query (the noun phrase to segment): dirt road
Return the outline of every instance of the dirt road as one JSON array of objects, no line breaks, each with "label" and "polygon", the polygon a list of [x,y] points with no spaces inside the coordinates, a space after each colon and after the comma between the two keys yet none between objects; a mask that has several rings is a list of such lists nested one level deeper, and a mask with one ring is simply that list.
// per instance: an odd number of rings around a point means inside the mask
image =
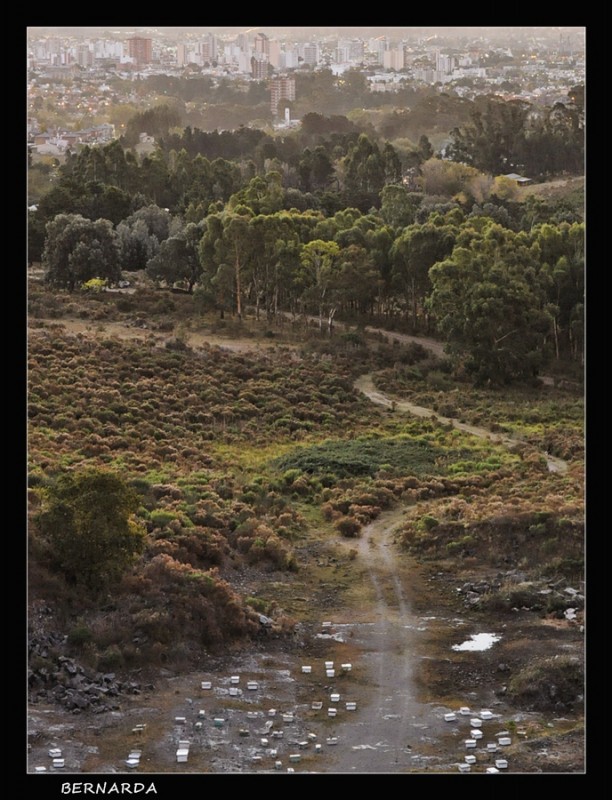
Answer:
[{"label": "dirt road", "polygon": [[[405,400],[394,401],[376,388],[371,374],[367,374],[360,377],[355,383],[355,388],[367,396],[372,402],[389,408],[393,407],[397,411],[410,413],[417,416],[431,418],[444,425],[451,425],[457,429],[478,437],[487,439],[492,442],[511,448],[518,444],[520,440],[512,437],[493,433],[487,429],[461,422],[456,419],[443,416],[431,409],[416,405]],[[543,453],[550,472],[565,472],[568,468],[568,463],[547,453]]]},{"label": "dirt road", "polygon": [[418,659],[422,657],[419,646],[419,630],[424,631],[426,623],[413,614],[410,593],[418,588],[418,569],[409,559],[398,559],[394,549],[394,534],[403,517],[403,508],[381,516],[364,529],[358,543],[358,557],[362,565],[364,585],[369,585],[371,597],[356,614],[356,618],[350,627],[352,644],[358,647],[362,664],[367,669],[371,695],[355,722],[344,720],[340,732],[342,746],[337,752],[331,771],[345,773],[387,773],[411,771],[432,756],[421,751],[423,733],[440,723],[430,707],[419,702],[413,673]]}]

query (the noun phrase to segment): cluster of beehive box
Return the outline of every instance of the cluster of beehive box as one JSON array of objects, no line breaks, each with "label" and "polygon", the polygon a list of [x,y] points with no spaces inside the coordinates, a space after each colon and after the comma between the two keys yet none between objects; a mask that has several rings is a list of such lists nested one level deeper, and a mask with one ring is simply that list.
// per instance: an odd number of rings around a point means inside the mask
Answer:
[{"label": "cluster of beehive box", "polygon": [[485,723],[496,720],[497,716],[490,709],[483,709],[478,713],[473,712],[468,706],[460,707],[457,712],[450,711],[444,714],[444,720],[449,723],[469,724],[469,735],[463,742],[465,750],[469,751],[464,757],[464,761],[457,764],[458,771],[464,773],[471,772],[473,767],[483,767],[486,773],[493,774],[508,769],[508,759],[502,756],[503,749],[512,744],[512,738],[509,731],[502,730],[490,735],[491,739],[485,743]]}]

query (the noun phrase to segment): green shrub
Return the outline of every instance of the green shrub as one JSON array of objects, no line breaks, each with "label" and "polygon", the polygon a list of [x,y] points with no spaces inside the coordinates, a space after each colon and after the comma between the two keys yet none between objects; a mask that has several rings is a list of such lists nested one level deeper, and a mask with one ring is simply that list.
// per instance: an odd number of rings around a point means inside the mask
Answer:
[{"label": "green shrub", "polygon": [[156,510],[151,512],[150,519],[153,524],[155,528],[158,528],[162,529],[168,526],[170,522],[176,519],[176,514],[163,510]]},{"label": "green shrub", "polygon": [[417,523],[417,529],[426,531],[430,531],[437,527],[440,523],[435,517],[428,515],[424,515]]},{"label": "green shrub", "polygon": [[584,692],[584,669],[581,660],[569,656],[560,655],[532,662],[512,676],[508,684],[507,693],[512,702],[524,708],[536,711],[545,711],[555,708],[560,704],[571,709],[580,702]]},{"label": "green shrub", "polygon": [[334,527],[339,531],[342,536],[348,538],[353,538],[358,536],[361,530],[362,526],[357,520],[352,517],[345,516],[337,520]]},{"label": "green shrub", "polygon": [[114,671],[123,667],[124,661],[122,653],[119,647],[115,643],[106,648],[100,655],[98,659],[97,670],[104,672]]},{"label": "green shrub", "polygon": [[93,640],[93,632],[85,625],[78,625],[69,631],[67,638],[67,644],[78,649],[79,649]]}]

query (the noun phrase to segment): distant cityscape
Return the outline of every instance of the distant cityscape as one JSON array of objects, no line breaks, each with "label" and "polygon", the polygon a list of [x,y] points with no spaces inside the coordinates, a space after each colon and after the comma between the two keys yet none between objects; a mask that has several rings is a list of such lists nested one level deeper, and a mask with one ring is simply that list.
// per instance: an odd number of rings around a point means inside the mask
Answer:
[{"label": "distant cityscape", "polygon": [[[28,96],[28,140],[40,146],[54,138],[65,147],[71,131],[80,142],[107,142],[118,134],[105,112],[115,104],[144,102],[132,88],[148,76],[163,75],[182,77],[209,76],[213,81],[232,80],[245,84],[267,82],[270,110],[279,125],[291,124],[286,109],[279,112],[280,100],[295,100],[295,75],[329,69],[339,81],[345,72],[357,70],[365,75],[371,92],[394,93],[407,85],[436,87],[439,91],[470,99],[485,92],[547,106],[567,99],[568,88],[585,82],[586,38],[584,28],[391,29],[386,33],[364,30],[360,36],[355,29],[291,29],[279,32],[250,29],[238,33],[230,31],[207,32],[200,29],[119,30],[29,28],[27,42]],[[50,92],[57,112],[66,111],[66,118],[82,117],[96,123],[80,129],[74,124],[62,126],[67,130],[43,131],[36,118]],[[58,96],[54,95],[58,82],[62,85]]]}]

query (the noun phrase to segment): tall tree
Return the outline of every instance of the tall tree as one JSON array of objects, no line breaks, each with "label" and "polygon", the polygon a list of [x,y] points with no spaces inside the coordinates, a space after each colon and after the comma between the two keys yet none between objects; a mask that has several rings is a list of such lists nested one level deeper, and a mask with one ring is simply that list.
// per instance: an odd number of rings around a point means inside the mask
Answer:
[{"label": "tall tree", "polygon": [[303,298],[307,305],[311,303],[315,304],[318,310],[319,320],[319,329],[323,330],[323,321],[324,309],[328,310],[328,329],[331,334],[333,318],[337,309],[337,301],[333,295],[337,280],[336,261],[340,252],[338,244],[334,242],[317,239],[304,244],[301,249],[300,260],[302,267],[301,280],[303,288]]},{"label": "tall tree", "polygon": [[449,258],[434,265],[429,272],[433,288],[427,303],[435,315],[439,331],[447,337],[451,354],[473,375],[477,383],[493,383],[502,384],[536,375],[545,358],[544,341],[551,322],[545,308],[545,297],[541,278],[538,273],[538,252],[528,235],[511,231],[493,223],[483,234],[472,237],[469,247],[457,244]]},{"label": "tall tree", "polygon": [[202,270],[199,255],[199,245],[203,230],[194,223],[188,223],[180,233],[165,240],[161,244],[158,254],[147,263],[146,271],[154,280],[163,281],[168,285],[172,286],[177,283],[185,283],[190,294],[199,278]]},{"label": "tall tree", "polygon": [[396,238],[391,251],[393,266],[392,278],[395,288],[401,292],[411,313],[412,329],[416,333],[418,326],[418,312],[431,288],[429,271],[433,265],[449,256],[454,246],[456,230],[451,226],[429,222],[422,225],[414,224],[404,229],[400,236]]},{"label": "tall tree", "polygon": [[72,214],[60,214],[47,224],[43,263],[46,267],[46,280],[53,286],[73,291],[76,287],[93,278],[101,278],[113,283],[121,278],[119,240],[110,221],[102,219],[94,221]]}]

